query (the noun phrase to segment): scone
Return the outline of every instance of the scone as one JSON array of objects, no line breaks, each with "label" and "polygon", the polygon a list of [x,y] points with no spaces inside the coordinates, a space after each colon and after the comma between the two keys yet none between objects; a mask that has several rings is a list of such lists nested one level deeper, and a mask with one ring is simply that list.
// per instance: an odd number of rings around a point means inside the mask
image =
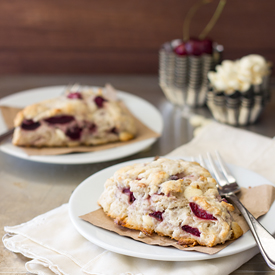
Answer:
[{"label": "scone", "polygon": [[113,176],[106,181],[104,191],[99,198],[98,203],[109,217],[113,218],[116,223],[127,228],[139,230],[145,234],[149,235],[154,232],[162,236],[167,236],[178,241],[179,244],[186,246],[192,246],[199,245],[211,247],[239,237],[243,234],[242,230],[238,224],[234,222],[230,214],[235,208],[225,200],[221,198],[216,187],[216,182],[207,170],[195,162],[190,162],[179,159],[175,160],[164,158],[159,159],[146,163],[139,163],[119,169]]},{"label": "scone", "polygon": [[14,121],[15,129],[12,141],[14,145],[20,146],[39,147],[56,147],[86,145],[96,145],[119,141],[126,141],[132,139],[136,134],[136,126],[133,117],[128,114],[121,106],[118,101],[104,95],[101,90],[87,89],[84,88],[78,91],[68,91],[59,97],[41,102],[27,107],[18,113]]}]

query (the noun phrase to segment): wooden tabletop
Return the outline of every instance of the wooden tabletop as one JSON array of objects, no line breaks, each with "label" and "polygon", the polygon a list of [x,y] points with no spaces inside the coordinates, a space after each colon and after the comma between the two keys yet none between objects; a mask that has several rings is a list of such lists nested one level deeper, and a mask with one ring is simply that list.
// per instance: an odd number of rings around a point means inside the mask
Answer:
[{"label": "wooden tabletop", "polygon": [[[118,89],[142,97],[157,107],[163,116],[164,128],[162,136],[149,148],[131,156],[116,160],[97,163],[78,165],[46,164],[21,159],[11,156],[0,151],[0,236],[4,235],[4,226],[10,226],[20,224],[63,204],[67,203],[73,191],[85,178],[102,169],[117,163],[134,159],[159,155],[165,155],[177,147],[190,141],[193,137],[193,129],[188,120],[182,116],[182,109],[174,106],[166,100],[158,84],[158,76],[148,76],[107,75],[95,76],[38,76],[28,75],[26,76],[0,76],[0,98],[28,89],[47,86],[64,85],[71,83],[78,83],[88,85],[103,86],[108,82]],[[24,265],[28,259],[18,254],[13,253],[4,248],[1,241],[0,246],[0,274],[27,274]],[[242,128],[273,138],[275,134],[274,122],[275,118],[275,100],[272,96],[270,101],[267,105],[257,124]],[[231,274],[275,274],[275,272],[269,269],[260,254]],[[211,117],[207,107],[191,110],[194,113],[203,115],[207,117]]]}]

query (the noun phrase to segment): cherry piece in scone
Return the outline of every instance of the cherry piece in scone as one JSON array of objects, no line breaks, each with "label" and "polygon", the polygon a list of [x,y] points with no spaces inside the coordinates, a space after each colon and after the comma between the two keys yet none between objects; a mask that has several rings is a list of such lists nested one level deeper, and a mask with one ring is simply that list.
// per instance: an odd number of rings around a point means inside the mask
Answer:
[{"label": "cherry piece in scone", "polygon": [[175,47],[174,52],[178,55],[182,56],[186,56],[188,54],[186,50],[186,46],[184,42],[182,42],[182,43]]},{"label": "cherry piece in scone", "polygon": [[88,130],[89,128],[89,131],[93,133],[96,132],[97,128],[97,125],[95,123],[91,123],[93,124],[89,125]]},{"label": "cherry piece in scone", "polygon": [[182,173],[178,173],[174,175],[172,175],[168,178],[171,180],[176,180],[184,178],[186,175],[185,176],[184,172],[180,172]]},{"label": "cherry piece in scone", "polygon": [[102,108],[103,106],[103,104],[106,100],[107,102],[107,100],[100,96],[96,96],[94,99],[94,101],[98,107],[98,108]]},{"label": "cherry piece in scone", "polygon": [[199,205],[193,202],[190,202],[189,205],[192,211],[196,217],[207,220],[217,220],[214,216],[203,209],[200,208]]},{"label": "cherry piece in scone", "polygon": [[122,192],[129,195],[129,202],[132,203],[136,200],[133,194],[134,193],[130,191],[130,188],[125,188],[125,190],[124,188]]},{"label": "cherry piece in scone", "polygon": [[26,119],[22,122],[21,127],[23,129],[29,131],[37,129],[40,125],[40,123],[38,122],[34,122],[34,121],[30,119],[28,120]]},{"label": "cherry piece in scone", "polygon": [[171,180],[178,180],[180,178],[176,175],[173,175],[168,178]]},{"label": "cherry piece in scone", "polygon": [[201,234],[199,230],[196,228],[194,228],[188,225],[184,225],[183,227],[182,225],[182,229],[188,233],[189,233],[195,236],[200,237],[200,233]]},{"label": "cherry piece in scone", "polygon": [[81,93],[77,92],[72,92],[68,94],[67,97],[67,98],[72,99],[82,99],[82,97]]},{"label": "cherry piece in scone", "polygon": [[79,140],[81,136],[82,130],[83,129],[77,126],[73,126],[75,127],[72,127],[66,130],[66,133],[65,133],[70,139],[75,140]]},{"label": "cherry piece in scone", "polygon": [[61,116],[56,116],[45,119],[46,122],[50,124],[65,124],[70,122],[74,120],[74,117],[69,115],[59,115]]},{"label": "cherry piece in scone", "polygon": [[163,217],[162,216],[163,212],[157,211],[154,212],[149,214],[150,217],[153,217],[159,221],[163,221]]},{"label": "cherry piece in scone", "polygon": [[118,135],[119,133],[117,128],[115,127],[114,127],[109,131],[112,133]]}]

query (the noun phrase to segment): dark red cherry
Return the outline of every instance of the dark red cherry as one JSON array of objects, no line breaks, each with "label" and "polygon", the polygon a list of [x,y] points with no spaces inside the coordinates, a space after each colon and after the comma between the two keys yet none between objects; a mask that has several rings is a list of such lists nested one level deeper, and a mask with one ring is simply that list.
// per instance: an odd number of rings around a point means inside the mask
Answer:
[{"label": "dark red cherry", "polygon": [[40,125],[40,123],[38,122],[34,122],[34,121],[30,119],[31,120],[26,120],[26,119],[22,122],[21,127],[22,129],[30,131],[33,130],[37,129]]},{"label": "dark red cherry", "polygon": [[116,127],[114,127],[109,131],[112,133],[118,135],[118,131]]},{"label": "dark red cherry", "polygon": [[82,99],[82,97],[81,93],[77,92],[71,92],[73,93],[69,93],[67,96],[67,98],[72,99]]},{"label": "dark red cherry", "polygon": [[122,192],[129,195],[129,202],[132,203],[136,200],[133,194],[134,193],[130,191],[130,188],[125,188],[125,190],[124,188]]},{"label": "dark red cherry", "polygon": [[200,56],[203,52],[202,51],[202,41],[198,39],[193,38],[191,39],[190,40],[186,42],[186,51],[188,55]]},{"label": "dark red cherry", "polygon": [[162,216],[163,212],[157,211],[156,212],[150,213],[149,216],[153,217],[159,221],[163,221],[163,217]]},{"label": "dark red cherry", "polygon": [[182,56],[186,56],[187,55],[186,46],[184,42],[181,43],[181,44],[175,47],[174,52],[178,55]]},{"label": "dark red cherry", "polygon": [[71,139],[74,140],[79,140],[81,136],[82,130],[83,129],[77,126],[73,126],[75,127],[72,127],[68,129],[67,130],[65,134]]},{"label": "dark red cherry", "polygon": [[193,202],[190,202],[189,205],[192,211],[196,217],[207,220],[217,220],[214,216],[203,209],[200,208],[199,205]]},{"label": "dark red cherry", "polygon": [[93,134],[97,129],[97,127],[95,123],[93,123],[87,128],[89,128],[89,132],[90,130]]},{"label": "dark red cherry", "polygon": [[94,99],[94,101],[99,108],[102,108],[103,106],[104,101],[108,101],[107,100],[100,96],[96,96]]},{"label": "dark red cherry", "polygon": [[189,233],[198,237],[200,237],[200,233],[201,234],[199,230],[196,228],[194,228],[188,225],[184,225],[183,227],[182,225],[182,229],[188,233]]},{"label": "dark red cherry", "polygon": [[70,122],[74,120],[74,117],[73,116],[65,115],[59,115],[61,116],[56,116],[45,119],[46,122],[50,124],[65,124]]},{"label": "dark red cherry", "polygon": [[211,54],[213,53],[213,44],[212,40],[209,39],[205,39],[201,41],[202,49],[202,53]]}]

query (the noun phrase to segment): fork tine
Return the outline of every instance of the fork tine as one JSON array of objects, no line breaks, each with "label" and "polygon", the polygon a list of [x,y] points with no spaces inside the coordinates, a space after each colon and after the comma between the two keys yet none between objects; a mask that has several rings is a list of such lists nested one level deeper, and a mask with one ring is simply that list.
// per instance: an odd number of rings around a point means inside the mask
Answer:
[{"label": "fork tine", "polygon": [[227,166],[220,155],[218,151],[216,150],[215,152],[220,166],[223,173],[229,183],[235,183],[236,181],[236,180],[232,175]]},{"label": "fork tine", "polygon": [[218,183],[220,186],[224,186],[228,184],[228,181],[227,180],[222,174],[217,167],[215,163],[212,158],[211,154],[208,151],[207,153],[208,159],[212,170],[216,178]]},{"label": "fork tine", "polygon": [[199,162],[202,167],[207,168],[205,163],[204,159],[200,153],[199,156]]},{"label": "fork tine", "polygon": [[190,161],[195,162],[195,158],[192,156],[190,159]]}]

